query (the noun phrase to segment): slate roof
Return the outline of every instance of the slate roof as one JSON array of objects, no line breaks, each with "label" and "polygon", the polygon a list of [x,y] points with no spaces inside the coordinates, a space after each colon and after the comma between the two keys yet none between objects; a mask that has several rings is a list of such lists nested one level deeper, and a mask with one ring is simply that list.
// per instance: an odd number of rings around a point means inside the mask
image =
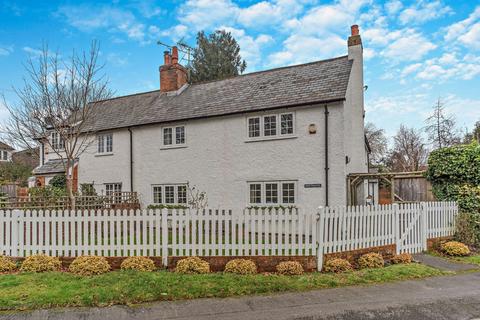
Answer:
[{"label": "slate roof", "polygon": [[0,141],[0,149],[5,150],[14,150],[14,148]]},{"label": "slate roof", "polygon": [[351,67],[351,63],[346,55],[341,57],[294,66],[280,68],[242,75],[222,80],[189,85],[184,91],[177,95],[170,95],[156,91],[115,98],[94,103],[96,120],[85,125],[86,130],[96,131],[149,124],[216,116],[256,111],[341,100],[345,98]]},{"label": "slate roof", "polygon": [[50,174],[57,173],[64,173],[65,171],[64,166],[65,160],[59,159],[54,159],[48,161],[44,164],[34,169],[33,172],[34,175]]}]

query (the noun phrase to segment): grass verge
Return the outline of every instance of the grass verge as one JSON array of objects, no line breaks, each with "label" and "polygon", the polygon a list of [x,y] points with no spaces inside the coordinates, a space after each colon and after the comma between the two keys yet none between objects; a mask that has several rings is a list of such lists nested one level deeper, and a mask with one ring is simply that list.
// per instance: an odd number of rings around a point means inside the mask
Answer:
[{"label": "grass verge", "polygon": [[452,258],[455,260],[460,261],[465,263],[476,264],[480,266],[480,254],[476,254],[474,255],[473,255],[465,257],[460,257]]},{"label": "grass verge", "polygon": [[0,310],[24,310],[44,308],[90,306],[106,306],[116,304],[124,304],[129,305],[146,302],[164,300],[174,300],[200,298],[268,294],[290,291],[302,291],[314,289],[329,288],[351,285],[358,285],[419,278],[444,274],[447,273],[419,264],[395,265],[383,268],[357,271],[341,274],[312,273],[298,276],[262,275],[241,276],[229,274],[215,273],[204,275],[184,275],[163,271],[155,272],[115,271],[103,275],[91,277],[81,277],[66,273],[56,272],[37,274],[22,274],[0,275]]}]

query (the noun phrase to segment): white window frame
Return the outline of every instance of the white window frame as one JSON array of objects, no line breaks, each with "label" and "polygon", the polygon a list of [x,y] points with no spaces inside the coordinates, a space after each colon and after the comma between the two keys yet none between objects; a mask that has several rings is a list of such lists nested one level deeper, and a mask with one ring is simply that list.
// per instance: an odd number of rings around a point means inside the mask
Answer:
[{"label": "white window frame", "polygon": [[[152,204],[157,205],[177,205],[188,206],[188,187],[186,183],[167,183],[165,184],[156,184],[152,185]],[[173,204],[172,202],[167,203],[165,200],[166,200],[166,187],[173,187],[174,189],[174,200]],[[179,187],[184,187],[185,189],[185,202],[179,203]],[[157,202],[156,203],[154,193],[155,195],[155,188],[157,188],[160,187],[161,189],[161,202]]]},{"label": "white window frame", "polygon": [[[187,129],[185,124],[181,124],[181,125],[170,126],[166,126],[161,128],[161,143],[162,149],[177,148],[187,147]],[[172,132],[172,144],[165,144],[164,135],[164,133],[166,129],[170,129]],[[177,128],[180,128],[183,127],[183,133],[184,139],[183,143],[177,143]]]},{"label": "white window frame", "polygon": [[65,149],[65,143],[60,134],[61,133],[55,132],[57,131],[52,131],[50,134],[50,143],[53,149],[57,151],[61,151]]},{"label": "white window frame", "polygon": [[[295,112],[279,112],[275,113],[271,113],[252,116],[248,116],[246,119],[246,133],[247,141],[271,140],[289,138],[296,137],[296,121]],[[265,135],[265,117],[276,116],[276,135]],[[281,121],[282,115],[288,115],[292,115],[292,133],[288,133],[282,134],[281,131]],[[250,137],[250,128],[249,124],[251,119],[259,119],[260,135],[255,137]]]},{"label": "white window frame", "polygon": [[[265,181],[251,181],[247,182],[247,204],[250,206],[294,206],[298,203],[299,199],[298,186],[297,180],[269,180]],[[277,203],[266,203],[266,184],[277,184]],[[294,184],[294,202],[284,202],[283,195],[283,184],[288,184]],[[261,185],[261,199],[260,203],[253,203],[249,201],[251,200],[250,193],[250,186],[256,184]]]},{"label": "white window frame", "polygon": [[[105,195],[108,196],[114,196],[114,202],[116,203],[120,203],[122,199],[122,194],[121,196],[122,188],[122,183],[120,182],[115,182],[113,183],[104,183],[105,189]],[[113,190],[107,190],[109,185],[113,187]],[[120,195],[117,195],[115,196],[115,193],[120,193]]]},{"label": "white window frame", "polygon": [[9,152],[6,150],[0,150],[0,161],[5,162],[9,161]]},{"label": "white window frame", "polygon": [[[113,154],[113,133],[100,133],[102,134],[97,134],[96,141],[96,154],[99,155],[109,155]],[[111,149],[110,151],[106,150],[108,149],[108,140],[110,136],[111,145]],[[100,150],[100,139],[102,139],[102,150]]]}]

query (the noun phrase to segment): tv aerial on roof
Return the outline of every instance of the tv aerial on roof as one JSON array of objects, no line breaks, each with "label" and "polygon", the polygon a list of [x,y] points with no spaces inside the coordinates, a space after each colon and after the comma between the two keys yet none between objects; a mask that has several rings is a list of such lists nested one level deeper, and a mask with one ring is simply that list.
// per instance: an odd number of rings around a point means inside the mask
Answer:
[{"label": "tv aerial on roof", "polygon": [[[180,61],[185,60],[186,60],[188,65],[191,61],[191,55],[194,48],[193,48],[184,42],[184,37],[183,37],[175,44],[177,47],[179,52],[180,52],[184,54],[180,59]],[[170,52],[171,50],[174,45],[170,45],[162,42],[161,41],[157,41],[157,45],[163,46],[167,48],[168,48]]]}]

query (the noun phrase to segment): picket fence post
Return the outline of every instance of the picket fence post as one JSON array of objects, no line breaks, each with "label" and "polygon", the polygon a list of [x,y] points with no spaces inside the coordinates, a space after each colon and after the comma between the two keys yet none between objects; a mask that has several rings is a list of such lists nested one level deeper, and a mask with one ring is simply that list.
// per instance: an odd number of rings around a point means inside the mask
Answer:
[{"label": "picket fence post", "polygon": [[317,271],[321,271],[323,267],[324,244],[324,230],[325,212],[326,208],[321,206],[318,209],[317,217],[315,225],[312,227],[316,228],[316,233],[317,237],[316,241],[317,245]]},{"label": "picket fence post", "polygon": [[427,205],[425,202],[421,202],[420,207],[421,205],[421,227],[422,245],[423,251],[427,251],[427,238],[428,234],[427,217]]},{"label": "picket fence post", "polygon": [[161,220],[162,240],[162,263],[164,267],[168,267],[168,247],[169,243],[168,232],[168,210],[166,209],[162,209],[159,211],[161,215]]},{"label": "picket fence post", "polygon": [[396,254],[400,254],[401,248],[400,222],[400,218],[399,205],[395,202],[392,206],[392,207],[394,214],[394,224],[395,240],[396,250]]},{"label": "picket fence post", "polygon": [[20,232],[19,228],[21,211],[19,210],[13,210],[11,217],[12,217],[11,222],[11,256],[15,257],[19,257],[19,250]]}]

